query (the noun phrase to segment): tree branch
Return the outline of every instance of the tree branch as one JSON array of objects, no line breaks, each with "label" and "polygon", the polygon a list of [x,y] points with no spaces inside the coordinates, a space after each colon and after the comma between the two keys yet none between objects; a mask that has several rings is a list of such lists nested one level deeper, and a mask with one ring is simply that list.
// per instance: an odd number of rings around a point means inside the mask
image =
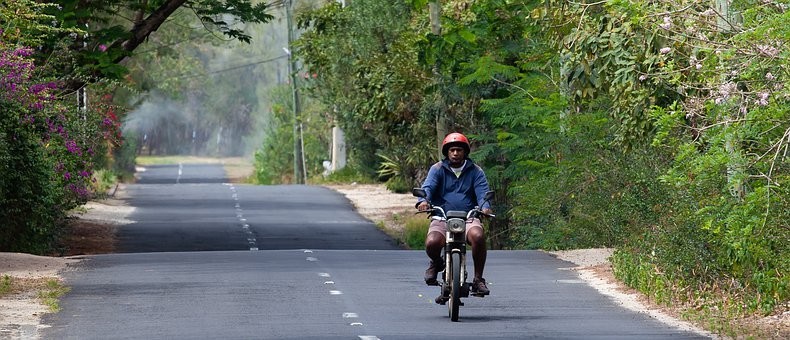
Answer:
[{"label": "tree branch", "polygon": [[[170,0],[165,3],[154,11],[146,18],[134,26],[130,31],[131,35],[128,39],[119,44],[122,49],[128,52],[132,52],[136,48],[145,41],[145,40],[152,32],[156,31],[165,20],[188,0]],[[123,56],[114,61],[119,63],[127,57]]]}]

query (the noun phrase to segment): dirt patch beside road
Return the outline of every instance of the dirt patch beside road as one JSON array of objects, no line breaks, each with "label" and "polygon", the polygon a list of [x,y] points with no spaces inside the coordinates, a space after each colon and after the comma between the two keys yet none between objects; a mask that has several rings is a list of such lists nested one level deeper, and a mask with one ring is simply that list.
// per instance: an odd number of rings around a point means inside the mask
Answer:
[{"label": "dirt patch beside road", "polygon": [[403,236],[403,224],[398,222],[397,216],[401,216],[415,213],[415,208],[416,198],[410,194],[401,194],[392,192],[386,189],[385,185],[373,184],[350,184],[348,185],[323,185],[326,187],[339,192],[345,195],[353,205],[358,213],[382,227],[384,232],[392,237],[397,238]]},{"label": "dirt patch beside road", "polygon": [[74,211],[66,231],[58,257],[40,256],[17,253],[0,253],[0,280],[5,280],[13,289],[6,294],[0,295],[0,339],[37,339],[39,330],[49,326],[41,324],[41,316],[51,311],[42,302],[38,296],[39,288],[49,280],[60,280],[59,274],[80,261],[75,255],[80,255],[110,253],[114,251],[116,227],[133,222],[127,219],[134,209],[123,202],[123,185],[119,185],[115,198],[92,201]]}]

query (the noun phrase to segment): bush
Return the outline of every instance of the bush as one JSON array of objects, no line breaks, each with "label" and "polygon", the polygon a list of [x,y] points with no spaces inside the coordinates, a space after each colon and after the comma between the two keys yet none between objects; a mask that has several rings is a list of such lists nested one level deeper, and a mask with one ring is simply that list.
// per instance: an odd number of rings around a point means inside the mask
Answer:
[{"label": "bush", "polygon": [[36,67],[33,61],[33,49],[7,44],[0,39],[0,170],[3,174],[0,180],[0,221],[0,251],[17,251],[44,254],[57,238],[67,211],[85,203],[92,195],[93,168],[106,165],[109,142],[117,127],[110,119],[101,116],[100,110],[78,111],[67,103],[58,102],[55,93],[60,87],[59,82],[41,78],[45,71]]},{"label": "bush", "polygon": [[385,187],[389,190],[395,193],[409,193],[413,187],[404,178],[399,176],[396,176],[391,178],[385,183]]},{"label": "bush", "polygon": [[512,183],[509,189],[514,226],[510,238],[514,247],[523,248],[559,249],[601,247],[612,247],[620,245],[633,234],[640,234],[644,229],[654,225],[663,213],[667,213],[667,191],[672,189],[657,179],[671,165],[671,158],[647,146],[635,147],[625,153],[622,147],[613,144],[612,123],[605,119],[606,112],[599,111],[581,114],[568,118],[566,123],[569,127],[559,139],[540,135],[531,139],[535,145],[528,148],[538,155],[535,160],[523,161],[530,169],[529,175]]},{"label": "bush", "polygon": [[59,230],[58,223],[64,218],[63,192],[52,178],[52,169],[56,166],[47,158],[47,153],[32,125],[20,124],[20,112],[25,112],[24,108],[17,103],[0,100],[0,174],[0,207],[0,222],[0,251],[43,253],[51,246]]},{"label": "bush", "polygon": [[131,134],[124,136],[121,146],[113,149],[113,163],[111,168],[114,173],[118,174],[123,179],[132,178],[135,171],[137,152],[137,139],[135,135]]}]

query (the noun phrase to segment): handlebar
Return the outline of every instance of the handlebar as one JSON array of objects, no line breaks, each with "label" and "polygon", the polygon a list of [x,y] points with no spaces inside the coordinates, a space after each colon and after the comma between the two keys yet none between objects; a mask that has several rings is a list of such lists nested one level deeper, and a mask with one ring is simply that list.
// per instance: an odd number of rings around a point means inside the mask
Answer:
[{"label": "handlebar", "polygon": [[[483,216],[491,218],[495,218],[497,216],[494,214],[488,214],[483,212],[478,206],[467,212],[467,220],[473,217],[479,216]],[[439,212],[441,217],[446,220],[447,218],[445,210],[442,207],[430,205],[430,209],[423,211],[419,211],[414,214],[426,213],[429,214],[433,212]]]},{"label": "handlebar", "polygon": [[[428,199],[428,194],[425,189],[419,188],[412,188],[412,194],[417,197],[423,198],[425,200],[424,202],[428,203],[430,208],[424,211],[418,211],[418,213],[426,213],[439,212],[444,219],[447,220],[446,212],[440,207],[436,207],[432,205]],[[470,217],[477,216],[485,216],[491,218],[495,218],[495,214],[487,214],[482,211],[477,205],[475,208],[467,212],[467,221]],[[485,202],[489,202],[494,196],[494,191],[488,191],[485,193],[484,200]]]}]

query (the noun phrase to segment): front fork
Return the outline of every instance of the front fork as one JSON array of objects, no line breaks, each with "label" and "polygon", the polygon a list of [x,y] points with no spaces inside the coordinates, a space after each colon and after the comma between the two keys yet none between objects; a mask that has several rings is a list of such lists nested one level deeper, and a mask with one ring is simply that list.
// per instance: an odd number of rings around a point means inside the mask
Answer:
[{"label": "front fork", "polygon": [[442,297],[450,297],[450,283],[452,279],[452,266],[450,254],[456,252],[460,253],[461,264],[460,267],[462,272],[460,276],[462,281],[461,287],[462,287],[460,296],[468,298],[470,289],[471,283],[467,283],[466,256],[466,246],[465,237],[464,233],[454,234],[448,231],[446,237],[447,241],[445,246],[445,250],[443,255],[445,263],[444,280],[442,287]]}]

